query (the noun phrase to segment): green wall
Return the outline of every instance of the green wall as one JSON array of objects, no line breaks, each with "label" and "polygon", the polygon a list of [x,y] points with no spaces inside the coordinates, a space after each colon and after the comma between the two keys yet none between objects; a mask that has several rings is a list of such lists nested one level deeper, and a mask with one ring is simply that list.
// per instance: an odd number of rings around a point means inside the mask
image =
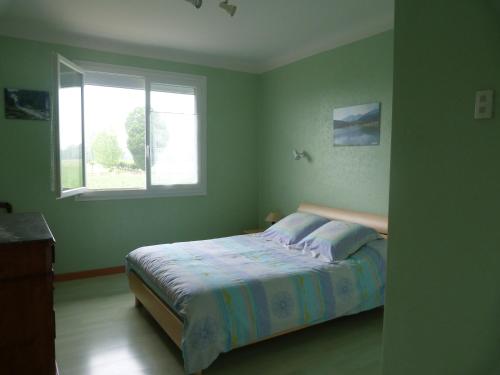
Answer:
[{"label": "green wall", "polygon": [[[108,53],[4,37],[0,37],[0,87],[53,90],[53,53],[58,52],[70,59],[84,60],[203,75],[208,78],[208,196],[98,201],[76,201],[72,198],[56,200],[56,195],[51,189],[51,128],[48,122],[7,120],[0,116],[0,200],[12,201],[17,211],[42,211],[46,216],[58,241],[56,271],[60,273],[119,265],[128,252],[141,245],[215,237],[240,233],[242,229],[256,227],[270,209],[286,213],[293,211],[302,200],[341,207],[383,213],[387,213],[392,101],[392,31],[382,34],[311,57],[261,75],[241,73],[192,65]],[[332,112],[334,107],[382,101],[381,146],[332,148]],[[292,148],[304,149],[313,157],[310,162],[292,160]],[[3,112],[3,100],[0,100],[0,112]]]},{"label": "green wall", "polygon": [[[390,148],[392,107],[392,54],[393,32],[387,32],[317,55],[269,72],[260,77],[259,88],[259,218],[261,222],[269,210],[280,210],[284,215],[294,211],[300,202],[306,201],[339,207],[386,214],[388,209]],[[347,147],[333,147],[333,108],[378,101],[382,103],[381,145],[377,146]],[[295,161],[291,155],[294,148],[307,151],[312,159],[309,163],[305,160]]]},{"label": "green wall", "polygon": [[[257,162],[255,158],[257,79],[255,75],[197,66],[107,53],[9,38],[0,37],[0,87],[2,91],[0,98],[0,200],[10,201],[17,211],[40,211],[45,214],[57,240],[56,273],[121,265],[126,253],[141,245],[207,238],[241,233],[242,229],[257,226]],[[58,52],[69,58],[203,75],[207,77],[208,101],[207,135],[208,143],[208,196],[102,201],[76,201],[72,198],[56,201],[56,194],[51,191],[51,131],[49,122],[10,120],[4,118],[3,87],[49,90],[53,88],[53,52]]]},{"label": "green wall", "polygon": [[[500,232],[499,227],[500,197],[500,100],[500,2],[491,0],[418,2],[409,0],[396,1],[394,104],[391,169],[390,232],[387,299],[385,311],[383,373],[387,375],[500,374]],[[475,90],[496,88],[496,118],[492,120],[473,120]]]}]

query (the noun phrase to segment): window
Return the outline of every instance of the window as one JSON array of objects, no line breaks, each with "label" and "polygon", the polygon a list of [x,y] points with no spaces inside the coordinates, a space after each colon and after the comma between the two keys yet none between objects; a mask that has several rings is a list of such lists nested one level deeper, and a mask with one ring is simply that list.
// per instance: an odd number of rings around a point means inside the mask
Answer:
[{"label": "window", "polygon": [[204,77],[84,62],[74,63],[58,55],[58,107],[56,165],[58,169],[57,177],[60,197],[80,195],[81,199],[103,199],[184,195],[201,195],[206,193],[206,173],[205,152],[206,144],[205,123],[206,81]]}]

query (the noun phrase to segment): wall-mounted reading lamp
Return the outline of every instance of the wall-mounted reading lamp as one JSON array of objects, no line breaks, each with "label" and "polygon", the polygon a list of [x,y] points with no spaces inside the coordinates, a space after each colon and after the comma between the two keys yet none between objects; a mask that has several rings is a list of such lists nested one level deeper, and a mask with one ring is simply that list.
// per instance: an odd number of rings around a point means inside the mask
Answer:
[{"label": "wall-mounted reading lamp", "polygon": [[304,151],[300,152],[295,149],[292,151],[293,157],[295,160],[299,160],[306,157],[306,152]]},{"label": "wall-mounted reading lamp", "polygon": [[[235,14],[237,10],[237,6],[232,4],[229,4],[229,0],[224,0],[219,3],[219,7],[225,10],[231,17]],[[199,9],[201,8],[203,4],[203,0],[185,0],[192,4],[195,8]]]}]

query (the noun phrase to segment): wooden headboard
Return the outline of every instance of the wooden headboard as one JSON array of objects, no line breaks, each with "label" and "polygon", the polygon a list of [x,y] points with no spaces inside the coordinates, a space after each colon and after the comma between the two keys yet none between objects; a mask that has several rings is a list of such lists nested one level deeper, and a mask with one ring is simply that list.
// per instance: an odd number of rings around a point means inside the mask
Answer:
[{"label": "wooden headboard", "polygon": [[385,216],[361,212],[339,209],[307,203],[301,203],[298,209],[299,212],[309,213],[328,218],[328,219],[346,221],[363,225],[374,229],[384,235],[388,235],[388,218]]}]

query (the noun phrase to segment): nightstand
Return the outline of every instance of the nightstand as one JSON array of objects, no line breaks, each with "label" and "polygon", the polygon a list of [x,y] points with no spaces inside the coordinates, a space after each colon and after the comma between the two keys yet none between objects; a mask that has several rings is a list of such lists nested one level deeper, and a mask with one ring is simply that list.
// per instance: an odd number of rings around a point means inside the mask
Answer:
[{"label": "nightstand", "polygon": [[264,231],[265,231],[265,229],[259,228],[255,229],[247,229],[242,232],[245,234],[253,234],[260,233]]}]

